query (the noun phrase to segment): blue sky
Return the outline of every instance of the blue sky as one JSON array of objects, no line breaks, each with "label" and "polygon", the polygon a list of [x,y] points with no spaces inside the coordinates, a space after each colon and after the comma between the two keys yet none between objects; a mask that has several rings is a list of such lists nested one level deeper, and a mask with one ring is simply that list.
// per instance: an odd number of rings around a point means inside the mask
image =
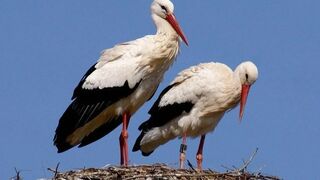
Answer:
[{"label": "blue sky", "polygon": [[[204,152],[204,167],[224,171],[223,166],[240,166],[243,159],[248,158],[257,146],[259,151],[254,161],[250,166],[250,171],[258,171],[261,167],[263,172],[289,179],[319,179],[320,159],[320,146],[318,140],[320,133],[319,70],[320,44],[319,1],[313,0],[300,1],[296,0],[208,0],[194,1],[190,0],[180,1],[175,0],[175,13],[189,41],[189,48],[182,44],[181,52],[176,62],[166,74],[165,78],[159,89],[163,89],[181,70],[201,62],[216,61],[222,62],[234,68],[242,61],[250,59],[259,67],[260,77],[251,90],[242,124],[238,120],[238,108],[226,114],[214,132],[207,136]],[[101,167],[107,164],[118,164],[119,160],[118,144],[119,128],[99,141],[80,149],[76,148],[58,155],[52,141],[58,120],[68,105],[74,88],[86,70],[98,59],[100,51],[121,42],[135,39],[156,32],[150,16],[150,1],[111,0],[105,1],[86,1],[82,0],[54,1],[28,0],[26,1],[2,0],[0,4],[0,124],[0,179],[7,179],[15,175],[14,168],[18,168],[25,179],[34,179],[52,176],[46,169],[60,163],[60,170],[66,170],[87,167]],[[178,166],[178,152],[180,141],[175,140],[160,148],[148,158],[143,157],[138,153],[130,153],[131,164],[163,162],[173,166]],[[131,148],[138,133],[137,126],[148,117],[147,112],[159,93],[147,103],[133,116],[129,129],[129,143]],[[197,140],[188,140],[187,158],[196,165],[195,156],[198,144]]]}]

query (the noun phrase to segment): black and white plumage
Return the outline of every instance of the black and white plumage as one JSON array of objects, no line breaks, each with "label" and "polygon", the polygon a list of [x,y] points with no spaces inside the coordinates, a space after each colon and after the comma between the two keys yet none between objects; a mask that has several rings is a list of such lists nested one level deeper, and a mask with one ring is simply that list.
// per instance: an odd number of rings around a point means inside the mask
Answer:
[{"label": "black and white plumage", "polygon": [[157,100],[149,111],[150,119],[140,125],[139,129],[141,133],[137,139],[132,151],[141,151],[144,156],[149,155],[159,146],[177,137],[184,137],[188,136],[193,137],[203,136],[202,140],[202,146],[199,150],[201,154],[204,141],[205,134],[213,130],[223,116],[225,112],[235,107],[241,101],[240,119],[243,114],[243,110],[250,86],[255,82],[258,76],[258,71],[256,67],[253,63],[248,61],[242,63],[236,68],[234,72],[226,65],[219,63],[206,63],[191,67],[181,72],[169,86],[162,92]]},{"label": "black and white plumage", "polygon": [[103,51],[100,58],[96,64],[91,67],[83,77],[74,91],[72,98],[72,102],[60,119],[54,139],[54,143],[57,147],[59,152],[63,152],[77,145],[80,147],[87,145],[99,139],[107,134],[124,122],[122,136],[120,136],[121,150],[121,163],[126,165],[128,161],[127,152],[126,142],[127,134],[126,130],[128,125],[130,116],[134,114],[144,103],[152,97],[162,79],[165,72],[171,65],[178,54],[180,42],[179,35],[187,45],[187,41],[173,14],[173,4],[168,0],[154,0],[151,6],[152,16],[157,28],[157,33],[154,35],[149,35],[136,40],[119,44],[109,49]]}]

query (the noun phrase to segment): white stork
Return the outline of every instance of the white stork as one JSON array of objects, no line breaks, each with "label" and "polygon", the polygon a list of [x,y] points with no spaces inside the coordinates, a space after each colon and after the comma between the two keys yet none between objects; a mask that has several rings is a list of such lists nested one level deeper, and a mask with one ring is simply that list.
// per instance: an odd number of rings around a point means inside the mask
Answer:
[{"label": "white stork", "polygon": [[128,147],[127,142],[128,134],[127,129],[130,117],[147,101],[153,96],[166,71],[174,61],[179,51],[180,41],[179,36],[188,45],[187,40],[174,15],[174,5],[168,0],[154,0],[151,6],[151,14],[157,29],[156,34],[143,37],[136,40],[119,44],[109,49],[103,51],[98,62],[87,71],[74,91],[72,98],[72,102],[61,117],[56,132],[54,139],[54,144],[57,148],[59,153],[63,152],[77,145],[81,147],[85,146],[101,138],[109,133],[123,122],[122,132],[119,139],[120,141],[121,165],[128,165]]},{"label": "white stork", "polygon": [[206,63],[191,67],[181,72],[169,86],[164,89],[152,107],[149,112],[151,118],[140,125],[141,134],[137,139],[132,151],[141,151],[144,156],[148,156],[159,146],[177,137],[182,137],[183,141],[180,150],[180,168],[183,168],[186,148],[186,136],[194,137],[201,136],[200,142],[196,158],[197,159],[198,169],[202,170],[202,151],[206,133],[214,130],[220,120],[227,111],[235,107],[240,101],[240,113],[239,118],[241,120],[249,91],[251,85],[257,80],[258,74],[257,67],[251,62],[247,61],[242,63],[236,68],[234,72],[225,64],[217,63]]}]

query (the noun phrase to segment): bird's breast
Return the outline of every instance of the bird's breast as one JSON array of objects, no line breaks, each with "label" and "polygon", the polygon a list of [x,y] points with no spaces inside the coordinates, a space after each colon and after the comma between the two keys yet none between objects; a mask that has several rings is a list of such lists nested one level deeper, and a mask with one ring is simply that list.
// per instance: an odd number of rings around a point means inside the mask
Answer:
[{"label": "bird's breast", "polygon": [[179,42],[178,38],[166,35],[159,35],[154,42],[155,48],[152,53],[152,56],[153,54],[155,60],[160,60],[162,65],[167,64],[171,64],[174,60],[178,54],[179,50]]}]

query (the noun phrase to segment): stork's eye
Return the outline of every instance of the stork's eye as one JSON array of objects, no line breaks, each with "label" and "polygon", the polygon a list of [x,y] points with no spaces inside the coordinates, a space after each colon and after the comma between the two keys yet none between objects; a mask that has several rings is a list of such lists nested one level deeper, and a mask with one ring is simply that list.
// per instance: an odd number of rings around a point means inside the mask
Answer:
[{"label": "stork's eye", "polygon": [[167,8],[165,6],[161,5],[161,9],[165,11],[166,12],[167,12]]},{"label": "stork's eye", "polygon": [[248,80],[248,74],[245,74],[246,80]]}]

